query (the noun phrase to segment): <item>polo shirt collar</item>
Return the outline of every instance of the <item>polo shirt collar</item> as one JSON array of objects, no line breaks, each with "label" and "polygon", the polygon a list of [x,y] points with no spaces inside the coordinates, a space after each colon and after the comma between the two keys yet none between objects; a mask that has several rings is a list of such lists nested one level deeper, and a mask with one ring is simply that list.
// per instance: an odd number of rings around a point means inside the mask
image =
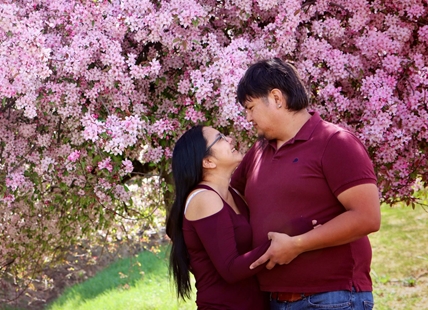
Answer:
[{"label": "polo shirt collar", "polygon": [[[293,138],[286,142],[284,145],[291,144],[292,144],[297,140],[304,141],[309,140],[316,127],[322,119],[317,111],[311,111],[309,112],[312,116],[302,127]],[[268,141],[270,142],[268,143],[276,149],[276,139]]]}]

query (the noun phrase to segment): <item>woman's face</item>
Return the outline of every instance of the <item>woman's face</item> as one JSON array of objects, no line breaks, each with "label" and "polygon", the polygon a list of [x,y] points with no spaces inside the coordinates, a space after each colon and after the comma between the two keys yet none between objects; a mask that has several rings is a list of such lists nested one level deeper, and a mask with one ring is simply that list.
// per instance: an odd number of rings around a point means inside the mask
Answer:
[{"label": "woman's face", "polygon": [[225,136],[217,130],[211,127],[203,127],[203,135],[207,142],[207,151],[210,150],[212,156],[217,160],[219,164],[238,164],[242,161],[243,155],[237,150],[234,147],[233,139],[229,137]]}]

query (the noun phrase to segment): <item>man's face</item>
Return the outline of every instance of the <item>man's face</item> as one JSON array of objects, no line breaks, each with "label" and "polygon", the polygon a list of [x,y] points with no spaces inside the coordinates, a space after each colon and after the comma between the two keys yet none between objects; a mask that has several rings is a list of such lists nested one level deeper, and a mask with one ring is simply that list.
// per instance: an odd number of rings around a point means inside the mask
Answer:
[{"label": "man's face", "polygon": [[244,105],[246,114],[246,118],[248,122],[251,122],[256,129],[259,137],[264,137],[269,140],[274,138],[274,130],[276,125],[275,116],[276,109],[275,102],[274,98],[269,95],[267,97],[257,98],[252,98],[246,101]]}]

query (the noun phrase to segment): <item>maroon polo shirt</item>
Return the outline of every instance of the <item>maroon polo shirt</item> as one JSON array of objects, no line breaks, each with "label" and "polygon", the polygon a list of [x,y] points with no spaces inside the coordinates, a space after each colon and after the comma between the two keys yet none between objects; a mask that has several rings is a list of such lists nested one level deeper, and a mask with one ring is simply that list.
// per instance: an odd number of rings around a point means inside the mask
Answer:
[{"label": "maroon polo shirt", "polygon": [[[340,193],[354,186],[369,183],[376,184],[376,178],[371,161],[364,146],[353,134],[335,125],[322,120],[318,113],[310,113],[314,115],[304,125],[294,138],[277,149],[276,141],[258,142],[251,148],[233,175],[231,185],[245,195],[250,211],[250,221],[253,232],[253,246],[257,246],[265,242],[269,231],[283,232],[292,236],[301,234],[313,229],[312,220],[317,220],[320,225],[346,211],[337,198]],[[302,253],[288,265],[276,266],[271,270],[263,270],[258,276],[262,290],[273,292],[300,292],[315,293],[339,290],[351,290],[353,286],[358,291],[372,291],[372,285],[370,276],[371,248],[368,237],[364,237],[348,244]]]}]

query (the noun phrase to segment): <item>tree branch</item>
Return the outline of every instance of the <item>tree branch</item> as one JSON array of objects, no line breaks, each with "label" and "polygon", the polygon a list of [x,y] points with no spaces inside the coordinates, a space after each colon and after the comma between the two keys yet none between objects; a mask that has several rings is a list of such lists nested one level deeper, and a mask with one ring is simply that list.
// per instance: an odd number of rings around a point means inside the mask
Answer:
[{"label": "tree branch", "polygon": [[37,147],[35,143],[30,150],[24,155],[22,160],[12,169],[10,173],[12,173],[16,171],[25,161],[25,157],[33,152],[36,148]]},{"label": "tree branch", "polygon": [[61,128],[61,123],[62,121],[60,117],[58,124],[57,133],[58,131],[57,144],[60,144]]},{"label": "tree branch", "polygon": [[131,179],[136,176],[153,176],[149,174],[154,171],[155,171],[155,168],[151,167],[148,163],[143,164],[139,161],[137,160],[133,160],[132,163],[134,168],[132,172],[128,175],[125,175],[122,179],[122,183],[125,183]]},{"label": "tree branch", "polygon": [[9,98],[5,100],[7,101],[7,103],[4,107],[0,108],[0,113],[3,113],[10,108],[15,104],[16,99],[13,99]]}]

